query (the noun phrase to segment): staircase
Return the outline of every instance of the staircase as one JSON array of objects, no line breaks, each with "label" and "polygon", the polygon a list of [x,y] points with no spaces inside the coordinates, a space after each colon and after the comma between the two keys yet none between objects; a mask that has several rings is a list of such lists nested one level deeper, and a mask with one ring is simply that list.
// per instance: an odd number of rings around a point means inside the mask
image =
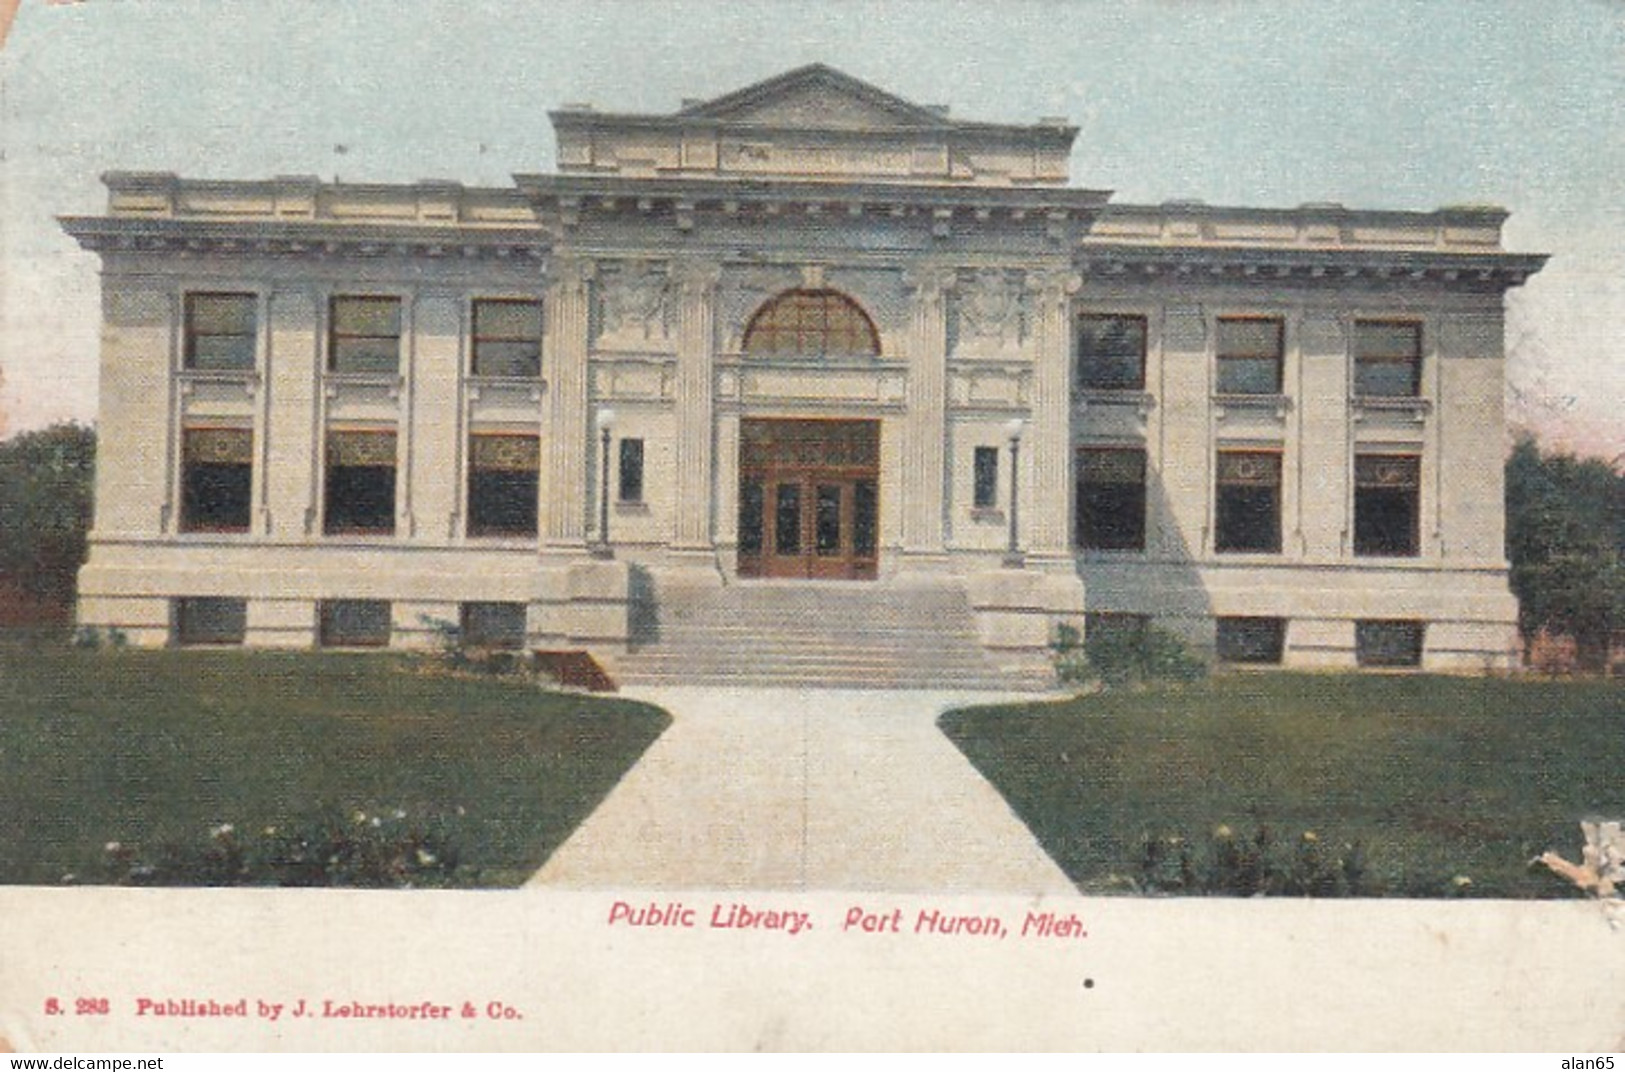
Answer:
[{"label": "staircase", "polygon": [[980,645],[966,592],[950,581],[925,587],[897,587],[876,582],[792,582],[750,581],[712,589],[662,585],[645,604],[634,608],[633,638],[629,654],[616,660],[614,676],[622,685],[729,685],[758,687],[1037,691],[1051,686],[1047,673],[1010,673],[995,666]]}]

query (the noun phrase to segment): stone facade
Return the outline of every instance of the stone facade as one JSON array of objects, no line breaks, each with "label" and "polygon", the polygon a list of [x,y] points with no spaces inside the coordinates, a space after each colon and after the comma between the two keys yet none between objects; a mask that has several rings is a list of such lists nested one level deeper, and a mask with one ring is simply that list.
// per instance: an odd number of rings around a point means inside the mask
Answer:
[{"label": "stone facade", "polygon": [[791,542],[787,491],[762,516],[759,485],[741,476],[742,432],[815,420],[867,423],[879,436],[871,474],[808,479],[807,568],[826,550],[874,585],[963,584],[990,650],[1032,660],[1060,622],[1099,613],[1164,624],[1227,660],[1319,667],[1406,663],[1447,670],[1508,666],[1517,648],[1503,549],[1503,296],[1544,262],[1501,249],[1502,210],[1474,207],[1425,212],[1128,205],[1066,183],[1073,127],[962,122],[817,65],[659,117],[558,110],[559,171],[487,190],[442,181],[372,187],[289,177],[236,183],[111,172],[108,213],[62,221],[104,263],[98,507],[78,615],[142,644],[224,641],[269,646],[433,643],[437,621],[496,622],[530,646],[588,648],[613,665],[641,587],[738,584]]}]

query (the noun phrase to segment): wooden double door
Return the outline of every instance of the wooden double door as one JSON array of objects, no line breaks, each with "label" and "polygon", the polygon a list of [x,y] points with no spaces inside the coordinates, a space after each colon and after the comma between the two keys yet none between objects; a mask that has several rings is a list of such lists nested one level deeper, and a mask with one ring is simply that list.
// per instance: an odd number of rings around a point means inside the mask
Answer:
[{"label": "wooden double door", "polygon": [[879,421],[858,420],[749,420],[742,421],[739,502],[739,571],[742,576],[818,579],[872,579],[877,575],[879,508]]}]

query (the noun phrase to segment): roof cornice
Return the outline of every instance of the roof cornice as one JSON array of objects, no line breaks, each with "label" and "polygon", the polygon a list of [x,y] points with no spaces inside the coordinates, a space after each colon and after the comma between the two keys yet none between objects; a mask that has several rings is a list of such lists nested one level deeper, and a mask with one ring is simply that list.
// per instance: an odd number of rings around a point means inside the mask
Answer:
[{"label": "roof cornice", "polygon": [[139,252],[368,257],[407,256],[493,260],[542,260],[551,247],[551,236],[539,228],[509,228],[370,223],[299,222],[168,218],[63,216],[58,222],[83,248],[97,252]]},{"label": "roof cornice", "polygon": [[1076,267],[1085,277],[1149,282],[1169,279],[1343,284],[1360,281],[1381,283],[1426,282],[1477,289],[1503,289],[1520,285],[1544,267],[1549,255],[1499,251],[1469,252],[1430,250],[1319,248],[1315,249],[1117,244],[1081,246],[1074,257]]}]

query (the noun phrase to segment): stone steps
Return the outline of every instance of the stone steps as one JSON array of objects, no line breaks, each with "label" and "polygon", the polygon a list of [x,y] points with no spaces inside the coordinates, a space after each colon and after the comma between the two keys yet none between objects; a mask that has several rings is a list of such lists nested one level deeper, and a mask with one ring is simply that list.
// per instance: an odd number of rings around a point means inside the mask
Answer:
[{"label": "stone steps", "polygon": [[615,677],[620,683],[635,685],[720,685],[809,688],[871,688],[1027,691],[1046,689],[1051,683],[1047,673],[1009,673],[994,665],[980,646],[966,593],[952,582],[930,587],[901,587],[878,583],[806,582],[784,583],[753,582],[714,588],[672,587],[657,591],[652,608],[642,608],[630,652],[616,661]]}]

